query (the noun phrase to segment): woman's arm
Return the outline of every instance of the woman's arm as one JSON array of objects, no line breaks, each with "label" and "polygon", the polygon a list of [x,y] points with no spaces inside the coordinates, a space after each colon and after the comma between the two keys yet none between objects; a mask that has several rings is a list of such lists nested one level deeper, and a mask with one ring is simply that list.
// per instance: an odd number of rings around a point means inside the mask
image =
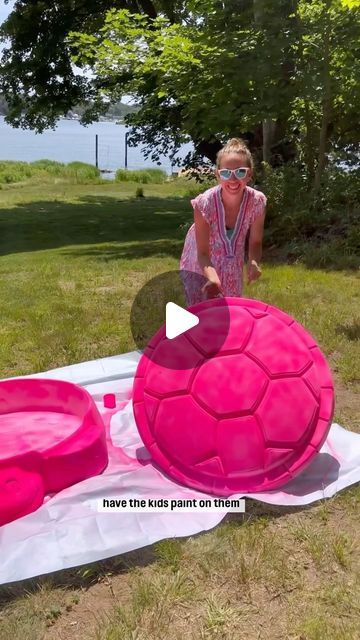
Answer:
[{"label": "woman's arm", "polygon": [[221,283],[215,268],[212,264],[210,257],[209,246],[209,238],[210,234],[209,229],[209,225],[204,218],[200,211],[195,206],[194,214],[195,230],[197,249],[198,262],[206,278],[209,282],[209,286],[211,290],[209,289],[208,293],[215,294],[221,292]]},{"label": "woman's arm", "polygon": [[248,269],[248,277],[249,281],[255,280],[262,274],[259,265],[260,260],[261,262],[265,215],[265,211],[255,219],[250,228],[248,255],[249,264]]}]

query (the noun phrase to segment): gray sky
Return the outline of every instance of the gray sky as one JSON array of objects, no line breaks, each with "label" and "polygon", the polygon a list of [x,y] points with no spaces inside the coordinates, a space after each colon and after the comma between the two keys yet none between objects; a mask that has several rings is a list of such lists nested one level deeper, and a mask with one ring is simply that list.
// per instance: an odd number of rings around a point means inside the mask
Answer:
[{"label": "gray sky", "polygon": [[[1,25],[10,13],[11,13],[14,2],[14,0],[10,0],[10,2],[9,3],[5,5],[4,0],[0,0],[0,23]],[[3,46],[0,42],[0,52],[3,48]]]},{"label": "gray sky", "polygon": [[0,24],[5,20],[11,11],[14,3],[13,0],[12,0],[7,4],[5,5],[4,1],[0,0]]}]

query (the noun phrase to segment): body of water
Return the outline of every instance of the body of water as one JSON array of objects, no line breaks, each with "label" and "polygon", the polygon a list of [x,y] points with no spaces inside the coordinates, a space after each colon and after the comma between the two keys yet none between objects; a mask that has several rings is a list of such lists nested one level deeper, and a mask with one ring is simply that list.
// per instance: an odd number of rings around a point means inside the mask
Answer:
[{"label": "body of water", "polygon": [[[41,134],[37,134],[33,131],[13,128],[4,121],[4,117],[0,115],[0,160],[11,160],[32,162],[41,159],[48,159],[66,163],[74,161],[81,161],[95,165],[95,136],[98,135],[98,163],[99,169],[113,172],[125,166],[125,134],[128,129],[123,125],[112,122],[99,122],[84,127],[75,120],[60,120],[55,130],[48,130]],[[128,169],[136,169],[159,166],[149,159],[145,160],[140,147],[128,147]],[[169,158],[161,157],[161,166],[169,175],[171,172],[171,163]],[[192,144],[183,146],[177,156],[182,159],[192,148]]]}]

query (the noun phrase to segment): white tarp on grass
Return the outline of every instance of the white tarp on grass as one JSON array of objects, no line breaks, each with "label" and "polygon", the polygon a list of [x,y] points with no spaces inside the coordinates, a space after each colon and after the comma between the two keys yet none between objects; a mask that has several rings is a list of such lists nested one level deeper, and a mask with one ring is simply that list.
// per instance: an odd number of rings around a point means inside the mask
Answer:
[{"label": "white tarp on grass", "polygon": [[[109,453],[109,465],[102,475],[85,480],[47,499],[37,511],[0,528],[0,584],[16,581],[104,559],[148,545],[165,538],[189,536],[215,527],[226,514],[201,512],[184,514],[178,513],[107,513],[96,511],[97,502],[103,498],[165,498],[169,499],[206,498],[204,494],[180,486],[165,476],[153,466],[138,434],[132,413],[131,394],[134,373],[141,353],[134,352],[69,366],[33,376],[67,380],[86,387],[93,397],[103,417],[107,430]],[[286,506],[308,504],[317,500],[330,497],[342,489],[360,481],[360,435],[347,431],[337,424],[333,424],[322,450],[306,470],[280,490],[246,496],[267,503]],[[103,409],[103,397],[104,393],[115,393],[117,402],[116,410]]]}]

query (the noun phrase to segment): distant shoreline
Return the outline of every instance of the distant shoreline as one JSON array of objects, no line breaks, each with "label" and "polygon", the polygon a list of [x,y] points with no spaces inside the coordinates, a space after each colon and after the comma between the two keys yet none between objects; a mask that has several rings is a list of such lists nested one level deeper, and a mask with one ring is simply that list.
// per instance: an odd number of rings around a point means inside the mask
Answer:
[{"label": "distant shoreline", "polygon": [[[33,130],[13,127],[0,115],[0,160],[21,161],[30,162],[46,159],[66,163],[77,161],[91,164],[96,166],[96,148],[98,148],[98,168],[107,172],[102,175],[110,175],[119,168],[124,168],[127,160],[127,169],[163,168],[167,174],[171,174],[173,170],[173,164],[170,157],[160,156],[159,163],[143,156],[142,145],[134,147],[127,146],[127,155],[125,159],[125,137],[128,129],[119,119],[111,120],[102,120],[86,125],[80,124],[79,119],[80,115],[75,112],[71,118],[67,117],[59,119],[54,128],[47,129],[41,133],[37,133]],[[183,146],[178,156],[180,162],[193,147],[189,144]]]},{"label": "distant shoreline", "polygon": [[[123,119],[121,118],[101,117],[92,124],[96,124],[96,122],[105,122],[116,124],[120,124],[126,126]],[[59,116],[59,121],[76,121],[80,123],[78,124],[82,124],[80,121],[80,117],[63,116]],[[7,114],[5,113],[1,113],[0,111],[0,117],[5,118]],[[11,126],[10,123],[9,126]],[[82,125],[85,126],[87,125]]]},{"label": "distant shoreline", "polygon": [[[100,117],[98,120],[91,124],[95,124],[98,122],[102,122],[107,123],[105,122],[116,124],[120,124],[126,126],[123,119],[119,118],[112,118]],[[82,119],[79,117],[61,116],[58,120],[75,121],[79,122],[79,124],[82,124],[80,120]],[[85,126],[87,125],[82,125]]]}]

